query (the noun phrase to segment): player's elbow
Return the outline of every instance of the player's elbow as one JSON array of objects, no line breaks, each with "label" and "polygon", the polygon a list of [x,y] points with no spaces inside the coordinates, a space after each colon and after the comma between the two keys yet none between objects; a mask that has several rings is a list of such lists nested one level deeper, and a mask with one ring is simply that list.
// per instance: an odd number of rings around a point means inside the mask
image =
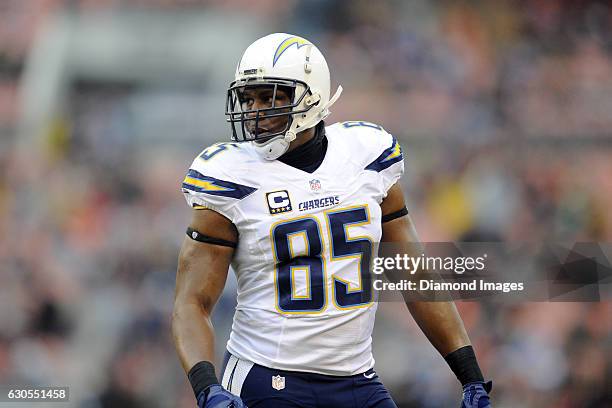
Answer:
[{"label": "player's elbow", "polygon": [[183,295],[185,296],[177,296],[174,302],[172,314],[172,323],[179,323],[185,320],[189,321],[191,319],[196,318],[200,319],[204,318],[205,319],[209,318],[212,312],[212,309],[207,302],[196,296]]},{"label": "player's elbow", "polygon": [[183,297],[177,297],[175,300],[171,316],[171,330],[175,343],[180,342],[181,338],[191,331],[193,326],[194,322],[210,322],[211,313],[195,298]]}]

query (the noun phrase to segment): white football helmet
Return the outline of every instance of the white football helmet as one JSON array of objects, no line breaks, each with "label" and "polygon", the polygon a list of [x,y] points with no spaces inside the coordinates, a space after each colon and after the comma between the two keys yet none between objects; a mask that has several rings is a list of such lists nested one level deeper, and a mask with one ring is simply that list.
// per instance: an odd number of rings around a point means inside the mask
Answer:
[{"label": "white football helmet", "polygon": [[[342,91],[341,85],[330,99],[330,73],[325,59],[319,50],[312,43],[298,36],[282,33],[274,33],[257,40],[248,47],[242,56],[236,70],[235,79],[229,86],[226,107],[226,116],[232,130],[232,140],[240,142],[251,141],[259,152],[268,160],[274,160],[286,152],[291,141],[295,140],[297,134],[316,125],[330,114],[329,108],[338,98]],[[241,96],[248,87],[257,88],[266,86],[271,87],[272,95],[270,107],[259,109],[248,109]],[[286,116],[288,120],[285,128],[279,131],[259,133],[258,123],[265,118]],[[288,92],[293,103],[276,107],[276,95],[278,88]]]}]

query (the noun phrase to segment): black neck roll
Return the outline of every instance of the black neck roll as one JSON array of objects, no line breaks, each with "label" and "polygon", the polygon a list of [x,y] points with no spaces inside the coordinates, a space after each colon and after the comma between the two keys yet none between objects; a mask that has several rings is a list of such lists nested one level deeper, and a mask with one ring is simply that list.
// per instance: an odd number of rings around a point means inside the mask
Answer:
[{"label": "black neck roll", "polygon": [[311,173],[315,171],[321,164],[325,156],[328,143],[325,133],[325,125],[322,120],[315,128],[315,134],[312,139],[300,146],[282,155],[278,160],[286,164],[306,172]]}]

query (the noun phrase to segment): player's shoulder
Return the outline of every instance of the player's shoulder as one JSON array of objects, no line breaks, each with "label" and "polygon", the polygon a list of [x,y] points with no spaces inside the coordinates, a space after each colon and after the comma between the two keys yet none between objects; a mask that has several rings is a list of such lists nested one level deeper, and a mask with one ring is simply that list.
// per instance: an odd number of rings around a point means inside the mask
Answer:
[{"label": "player's shoulder", "polygon": [[208,196],[210,195],[238,199],[244,198],[254,192],[257,188],[244,180],[241,176],[249,173],[244,171],[244,167],[254,160],[248,145],[239,143],[221,142],[207,147],[196,156],[188,170],[182,185],[183,191],[191,193],[203,193]]},{"label": "player's shoulder", "polygon": [[346,121],[332,124],[326,127],[326,133],[329,138],[333,138],[334,143],[340,148],[344,150],[355,160],[361,162],[365,169],[379,171],[393,164],[403,160],[402,150],[397,140],[381,126],[374,123],[363,121]]},{"label": "player's shoulder", "polygon": [[347,121],[335,123],[326,127],[326,134],[337,139],[342,143],[348,145],[353,150],[357,151],[373,153],[383,148],[389,147],[395,138],[380,125],[374,123],[363,121]]},{"label": "player's shoulder", "polygon": [[231,177],[232,174],[237,174],[234,170],[254,160],[249,144],[229,142],[218,142],[207,147],[199,153],[192,162],[191,169],[203,171],[220,175],[225,175]]}]

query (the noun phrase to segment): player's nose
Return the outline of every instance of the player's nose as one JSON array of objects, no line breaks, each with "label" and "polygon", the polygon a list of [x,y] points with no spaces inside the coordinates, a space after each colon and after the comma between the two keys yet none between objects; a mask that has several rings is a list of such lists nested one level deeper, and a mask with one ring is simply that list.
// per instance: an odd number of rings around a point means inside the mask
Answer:
[{"label": "player's nose", "polygon": [[[255,100],[252,105],[249,113],[247,113],[247,116],[251,118],[255,117],[257,114],[257,110],[265,109],[271,107],[265,101],[259,100]],[[260,118],[265,116],[265,112],[259,112],[259,116]]]}]

